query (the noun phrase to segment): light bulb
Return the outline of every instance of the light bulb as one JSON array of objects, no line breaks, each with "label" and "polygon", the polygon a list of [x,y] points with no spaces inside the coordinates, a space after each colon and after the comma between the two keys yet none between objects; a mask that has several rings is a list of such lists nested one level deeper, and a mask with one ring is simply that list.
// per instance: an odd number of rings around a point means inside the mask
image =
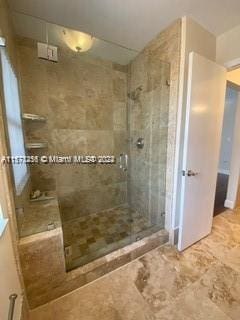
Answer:
[{"label": "light bulb", "polygon": [[72,30],[63,30],[64,37],[64,41],[67,45],[68,47],[74,51],[79,52],[79,53],[88,51],[92,46],[93,44],[93,38],[92,36],[85,33],[80,32]]}]

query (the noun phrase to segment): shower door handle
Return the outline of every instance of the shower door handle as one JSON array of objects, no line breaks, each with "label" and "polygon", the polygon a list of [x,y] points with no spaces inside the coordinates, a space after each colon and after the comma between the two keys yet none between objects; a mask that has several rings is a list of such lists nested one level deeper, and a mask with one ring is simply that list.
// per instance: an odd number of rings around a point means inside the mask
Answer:
[{"label": "shower door handle", "polygon": [[[127,171],[128,165],[128,155],[126,154],[120,154],[119,159],[119,168],[123,170],[123,171]],[[123,164],[123,160],[124,158],[124,162]]]},{"label": "shower door handle", "polygon": [[122,158],[123,158],[123,154],[120,154],[119,159],[119,168],[122,169],[123,169]]},{"label": "shower door handle", "polygon": [[125,168],[124,166],[123,171],[127,171],[128,167],[128,156],[129,155],[125,154]]}]

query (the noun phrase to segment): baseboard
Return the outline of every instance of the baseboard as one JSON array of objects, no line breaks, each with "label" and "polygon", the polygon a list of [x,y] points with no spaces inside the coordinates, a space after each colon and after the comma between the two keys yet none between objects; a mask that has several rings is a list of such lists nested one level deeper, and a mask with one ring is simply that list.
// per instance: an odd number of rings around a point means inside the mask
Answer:
[{"label": "baseboard", "polygon": [[226,199],[224,203],[224,207],[231,209],[234,209],[235,205],[235,203],[233,201]]},{"label": "baseboard", "polygon": [[169,234],[169,244],[174,245],[176,245],[178,243],[178,239],[179,229],[177,226],[176,228],[172,228],[169,232],[168,230]]},{"label": "baseboard", "polygon": [[178,227],[174,229],[174,245],[177,245],[178,243],[179,229]]}]

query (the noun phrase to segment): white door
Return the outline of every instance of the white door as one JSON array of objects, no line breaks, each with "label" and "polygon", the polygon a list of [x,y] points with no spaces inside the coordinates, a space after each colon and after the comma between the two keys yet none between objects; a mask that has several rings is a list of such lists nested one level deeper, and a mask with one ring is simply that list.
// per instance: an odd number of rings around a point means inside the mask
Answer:
[{"label": "white door", "polygon": [[226,87],[226,69],[198,54],[191,52],[189,56],[189,67],[187,97],[186,116],[184,146],[183,161],[182,192],[181,197],[179,234],[178,249],[181,251],[211,233],[213,214],[214,202],[220,147]]}]

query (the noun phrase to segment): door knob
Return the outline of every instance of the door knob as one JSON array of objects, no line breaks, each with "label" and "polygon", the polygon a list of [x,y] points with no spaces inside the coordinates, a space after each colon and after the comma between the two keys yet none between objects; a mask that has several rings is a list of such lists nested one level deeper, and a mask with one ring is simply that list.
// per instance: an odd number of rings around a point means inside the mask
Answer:
[{"label": "door knob", "polygon": [[187,172],[187,176],[191,177],[192,176],[196,176],[199,174],[196,172],[191,171],[193,170],[188,170]]},{"label": "door knob", "polygon": [[187,177],[196,176],[200,173],[194,172],[192,170],[188,170],[187,173],[184,169],[182,172],[183,177],[184,176],[189,176]]}]

